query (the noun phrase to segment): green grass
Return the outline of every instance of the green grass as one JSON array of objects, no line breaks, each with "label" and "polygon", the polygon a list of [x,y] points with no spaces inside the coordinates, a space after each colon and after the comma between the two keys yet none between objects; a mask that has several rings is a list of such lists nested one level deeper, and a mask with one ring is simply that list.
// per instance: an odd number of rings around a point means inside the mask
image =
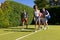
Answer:
[{"label": "green grass", "polygon": [[[60,40],[60,25],[49,25],[49,29],[46,30],[42,30],[36,33],[24,38],[20,40]],[[34,30],[34,25],[31,25],[29,26],[29,29],[25,30],[24,32],[21,31],[21,26],[18,26],[18,27],[2,28],[0,29],[0,40],[16,40],[18,38],[31,33],[33,33]],[[9,34],[5,34],[5,33],[9,33]],[[5,34],[5,35],[1,35],[1,34]],[[11,33],[10,32],[11,32]]]}]

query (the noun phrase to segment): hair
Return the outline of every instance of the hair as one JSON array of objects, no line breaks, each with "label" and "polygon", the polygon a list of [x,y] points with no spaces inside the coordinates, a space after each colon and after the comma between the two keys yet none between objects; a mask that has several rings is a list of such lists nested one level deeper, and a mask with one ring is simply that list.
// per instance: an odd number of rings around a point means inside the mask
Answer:
[{"label": "hair", "polygon": [[35,10],[35,6],[37,6],[36,3],[33,7]]}]

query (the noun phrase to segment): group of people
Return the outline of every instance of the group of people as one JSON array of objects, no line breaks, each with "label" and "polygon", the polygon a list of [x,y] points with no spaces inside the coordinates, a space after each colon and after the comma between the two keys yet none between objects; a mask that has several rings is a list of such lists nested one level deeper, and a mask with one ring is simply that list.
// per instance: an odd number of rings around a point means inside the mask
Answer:
[{"label": "group of people", "polygon": [[[35,28],[35,32],[37,32],[37,30],[42,29],[41,23],[42,25],[43,23],[44,27],[43,29],[46,30],[48,27],[48,20],[50,17],[50,15],[48,11],[44,8],[42,8],[42,12],[39,10],[37,5],[34,5],[33,9],[34,7],[34,14],[33,12],[34,16]],[[28,18],[28,16],[26,11],[24,9],[24,12],[22,14],[22,30],[24,30],[24,23],[26,23],[26,28],[28,28],[28,22],[27,24],[28,20],[27,16]],[[38,27],[37,25],[38,23]]]}]

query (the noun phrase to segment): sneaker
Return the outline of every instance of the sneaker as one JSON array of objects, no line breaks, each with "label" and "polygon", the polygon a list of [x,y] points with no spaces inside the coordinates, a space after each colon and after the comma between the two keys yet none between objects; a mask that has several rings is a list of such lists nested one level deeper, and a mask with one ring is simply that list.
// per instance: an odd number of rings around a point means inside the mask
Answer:
[{"label": "sneaker", "polygon": [[48,29],[46,28],[45,26],[44,30]]},{"label": "sneaker", "polygon": [[20,29],[23,31],[25,29]]},{"label": "sneaker", "polygon": [[36,29],[35,32],[37,32]]}]

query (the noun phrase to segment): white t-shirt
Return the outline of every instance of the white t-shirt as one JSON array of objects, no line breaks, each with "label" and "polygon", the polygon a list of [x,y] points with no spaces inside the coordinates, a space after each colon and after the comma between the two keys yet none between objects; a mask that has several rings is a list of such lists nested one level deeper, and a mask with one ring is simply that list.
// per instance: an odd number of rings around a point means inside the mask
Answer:
[{"label": "white t-shirt", "polygon": [[37,17],[39,17],[40,11],[41,10],[36,10],[38,11],[34,11],[34,15]]}]

